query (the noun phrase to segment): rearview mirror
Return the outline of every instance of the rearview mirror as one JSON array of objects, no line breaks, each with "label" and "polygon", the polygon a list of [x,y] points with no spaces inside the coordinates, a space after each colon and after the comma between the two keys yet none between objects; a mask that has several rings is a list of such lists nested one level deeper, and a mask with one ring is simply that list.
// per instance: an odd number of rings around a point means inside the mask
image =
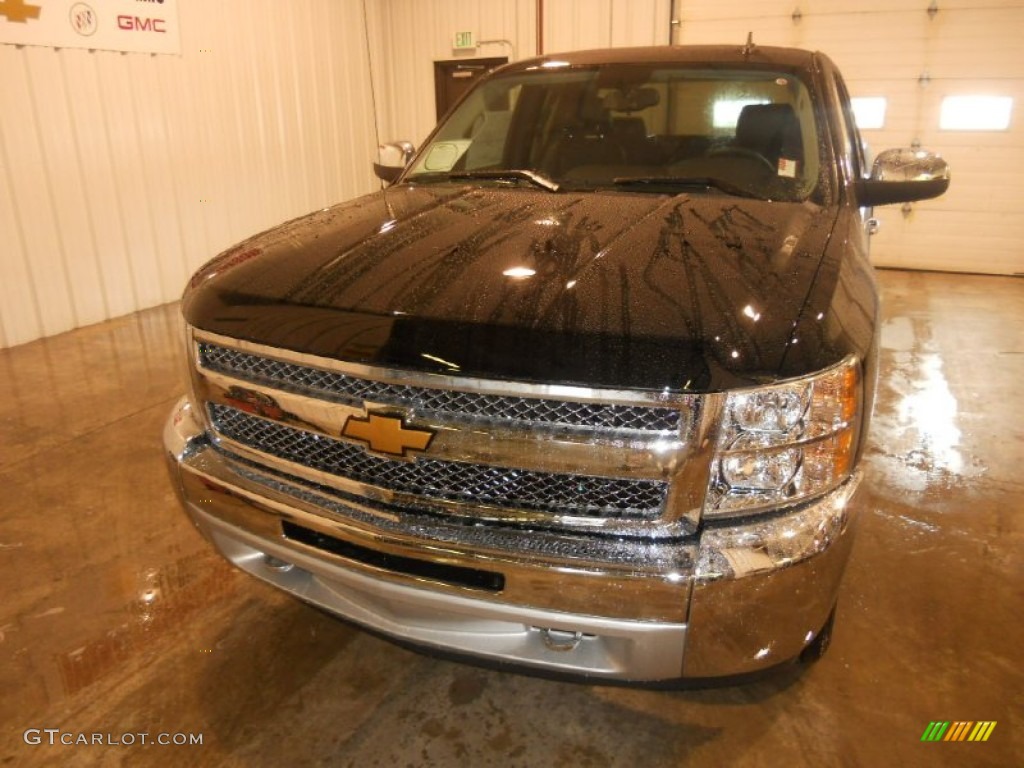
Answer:
[{"label": "rearview mirror", "polygon": [[376,176],[383,181],[390,184],[397,180],[408,164],[415,152],[415,147],[411,142],[405,141],[384,143],[378,147],[378,159],[373,165]]},{"label": "rearview mirror", "polygon": [[936,154],[928,151],[906,148],[886,150],[880,153],[874,162],[870,179],[861,180],[858,184],[858,202],[864,206],[874,206],[928,199],[940,196],[947,190],[950,182],[950,174],[948,164]]}]

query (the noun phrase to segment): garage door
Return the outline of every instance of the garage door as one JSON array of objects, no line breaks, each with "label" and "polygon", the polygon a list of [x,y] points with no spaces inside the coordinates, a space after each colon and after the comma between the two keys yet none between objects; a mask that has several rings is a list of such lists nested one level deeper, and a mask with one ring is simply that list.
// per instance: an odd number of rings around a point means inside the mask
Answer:
[{"label": "garage door", "polygon": [[873,242],[873,260],[879,266],[1024,275],[1024,109],[1024,44],[1024,2],[1002,0],[935,2],[924,0],[868,0],[859,4],[834,0],[810,2],[765,0],[754,4],[718,0],[676,0],[674,41],[681,44],[743,42],[751,30],[756,43],[805,47],[826,51],[841,69],[853,96],[868,99],[860,105],[877,108],[874,115],[862,114],[863,134],[870,151],[918,143],[943,155],[951,165],[954,178],[949,192],[939,200],[877,209],[883,227]]}]

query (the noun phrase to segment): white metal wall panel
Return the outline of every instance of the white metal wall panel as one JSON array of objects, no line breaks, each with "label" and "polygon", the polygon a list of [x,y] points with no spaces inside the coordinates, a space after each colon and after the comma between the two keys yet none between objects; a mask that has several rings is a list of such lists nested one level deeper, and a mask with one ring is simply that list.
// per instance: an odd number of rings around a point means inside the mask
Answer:
[{"label": "white metal wall panel", "polygon": [[[433,67],[435,61],[508,56],[510,61],[534,56],[536,52],[536,5],[534,0],[437,0],[427,3],[416,0],[387,0],[369,4],[373,31],[370,38],[380,37],[380,56],[374,55],[374,68],[379,74],[377,93],[381,140],[408,140],[419,145],[437,123]],[[453,51],[454,34],[461,31],[472,32],[476,41],[508,40],[510,44],[479,45],[475,51]]]},{"label": "white metal wall panel", "polygon": [[670,0],[650,0],[644,3],[633,0],[544,0],[544,53],[552,53],[596,48],[659,45],[667,44],[669,39]]},{"label": "white metal wall panel", "polygon": [[[862,132],[872,150],[909,145],[914,141],[945,156],[953,170],[951,190],[938,200],[915,203],[907,214],[897,205],[875,210],[883,226],[873,243],[873,260],[881,266],[1013,274],[1024,272],[1024,218],[1018,214],[1024,195],[1024,49],[1018,39],[1024,27],[1024,4],[1019,0],[937,2],[937,13],[929,14],[927,0],[873,0],[853,5],[844,0],[733,2],[710,0],[680,0],[676,42],[684,44],[743,42],[752,30],[756,42],[767,45],[790,45],[825,51],[840,67],[854,96],[885,96],[888,103],[885,127]],[[1002,95],[1014,98],[1014,110],[1008,131],[939,131],[939,111],[944,96],[970,94]],[[795,22],[792,12],[799,7],[802,16]]]},{"label": "white metal wall panel", "polygon": [[235,241],[288,218],[376,189],[370,165],[376,146],[362,3],[358,0],[301,0],[284,6],[272,0],[181,0],[182,56],[158,56],[0,45],[0,207],[0,346],[10,346],[175,299],[192,269]]},{"label": "white metal wall panel", "polygon": [[552,53],[564,51],[582,50],[610,45],[612,30],[612,0],[546,0],[544,7],[544,39],[545,53]]}]

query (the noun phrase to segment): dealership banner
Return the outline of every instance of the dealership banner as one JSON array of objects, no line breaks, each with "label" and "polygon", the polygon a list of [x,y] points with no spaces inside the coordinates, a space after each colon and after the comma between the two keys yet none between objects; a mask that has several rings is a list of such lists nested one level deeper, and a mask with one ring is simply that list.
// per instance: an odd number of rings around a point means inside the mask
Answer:
[{"label": "dealership banner", "polygon": [[35,0],[0,0],[0,43],[54,47],[59,48],[68,47],[129,52],[180,54],[177,0]]}]

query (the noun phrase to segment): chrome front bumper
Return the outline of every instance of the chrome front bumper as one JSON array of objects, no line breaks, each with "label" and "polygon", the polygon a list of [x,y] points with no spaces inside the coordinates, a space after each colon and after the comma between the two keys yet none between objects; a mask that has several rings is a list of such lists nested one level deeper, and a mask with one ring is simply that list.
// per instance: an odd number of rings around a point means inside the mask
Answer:
[{"label": "chrome front bumper", "polygon": [[[287,493],[259,482],[258,471],[238,464],[212,446],[185,399],[179,402],[165,426],[164,443],[174,485],[191,520],[222,555],[243,570],[325,610],[401,641],[517,666],[587,677],[639,681],[716,677],[754,672],[796,657],[813,640],[833,608],[852,540],[852,499],[859,475],[823,499],[753,523],[705,526],[698,535],[670,544],[651,545],[640,541],[603,544],[611,557],[583,537],[534,535],[549,546],[514,553],[501,546],[430,540],[387,526],[384,515],[378,527],[338,513],[339,502],[332,500],[333,510],[317,504],[314,492]],[[479,589],[387,565],[412,562],[497,575],[501,589]],[[284,535],[289,524],[381,558],[353,559],[316,548]]]}]

